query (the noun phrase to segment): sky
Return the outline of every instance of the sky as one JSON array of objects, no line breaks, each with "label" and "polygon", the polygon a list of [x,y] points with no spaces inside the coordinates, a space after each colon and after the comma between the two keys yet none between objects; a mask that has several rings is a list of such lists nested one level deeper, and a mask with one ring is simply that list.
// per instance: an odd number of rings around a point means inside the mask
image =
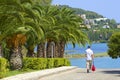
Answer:
[{"label": "sky", "polygon": [[80,8],[86,10],[92,11],[97,13],[109,19],[113,19],[116,20],[117,23],[120,23],[120,7],[119,9],[120,5],[119,7],[120,3],[120,0],[52,0],[52,4],[69,5],[68,6],[75,8]]}]

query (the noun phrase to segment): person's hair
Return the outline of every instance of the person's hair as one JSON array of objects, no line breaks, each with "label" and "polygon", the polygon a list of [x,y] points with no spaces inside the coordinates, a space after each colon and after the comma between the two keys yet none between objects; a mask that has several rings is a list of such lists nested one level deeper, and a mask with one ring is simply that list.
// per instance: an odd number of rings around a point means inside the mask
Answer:
[{"label": "person's hair", "polygon": [[90,46],[87,47],[90,48]]}]

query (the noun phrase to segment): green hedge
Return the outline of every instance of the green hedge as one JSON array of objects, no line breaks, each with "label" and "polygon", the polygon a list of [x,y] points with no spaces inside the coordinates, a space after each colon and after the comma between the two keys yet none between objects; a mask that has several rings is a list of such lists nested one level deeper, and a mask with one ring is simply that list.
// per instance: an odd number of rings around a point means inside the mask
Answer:
[{"label": "green hedge", "polygon": [[[23,61],[23,70],[30,70],[28,69],[36,70],[40,70],[45,69],[58,67],[63,66],[70,66],[70,61],[68,59],[64,58],[24,58]],[[5,77],[7,71],[9,71],[8,67],[9,69],[9,66],[8,61],[4,58],[0,58],[0,78],[1,78]]]},{"label": "green hedge", "polygon": [[60,58],[55,58],[54,65],[56,67],[64,66],[64,59]]},{"label": "green hedge", "polygon": [[55,67],[66,66],[70,66],[71,65],[69,60],[65,58],[55,58],[54,65]]},{"label": "green hedge", "polygon": [[64,59],[64,65],[62,66],[70,66],[71,64],[69,60],[68,59]]},{"label": "green hedge", "polygon": [[57,67],[64,66],[70,66],[70,61],[68,59],[62,58],[27,58],[23,59],[23,69],[26,69],[24,70],[28,69],[39,70],[44,69]]},{"label": "green hedge", "polygon": [[23,61],[23,69],[29,69],[38,70],[45,69],[47,66],[47,59],[41,58],[25,58]]},{"label": "green hedge", "polygon": [[54,59],[52,58],[47,58],[47,67],[45,68],[53,68],[54,66]]},{"label": "green hedge", "polygon": [[8,67],[7,69],[8,65],[8,61],[5,59],[4,58],[0,58],[0,78],[4,77],[6,73],[8,71]]}]

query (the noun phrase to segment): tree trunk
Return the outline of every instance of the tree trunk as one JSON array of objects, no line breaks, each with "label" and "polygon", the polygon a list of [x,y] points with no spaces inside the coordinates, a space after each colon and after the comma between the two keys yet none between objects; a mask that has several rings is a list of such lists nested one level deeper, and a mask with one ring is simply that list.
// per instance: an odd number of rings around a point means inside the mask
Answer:
[{"label": "tree trunk", "polygon": [[46,49],[47,54],[47,58],[53,58],[54,56],[54,47],[52,42],[48,42],[47,45],[47,51]]},{"label": "tree trunk", "polygon": [[51,43],[52,47],[52,52],[54,59],[55,57],[55,43],[53,42]]},{"label": "tree trunk", "polygon": [[66,42],[62,41],[60,43],[60,56],[58,57],[63,58],[64,56],[65,43]]},{"label": "tree trunk", "polygon": [[55,55],[54,53],[55,58],[58,58],[60,55],[60,51],[59,47],[60,49],[60,44],[59,43],[55,43]]},{"label": "tree trunk", "polygon": [[0,58],[4,57],[3,56],[2,49],[2,45],[0,43]]},{"label": "tree trunk", "polygon": [[37,48],[37,57],[44,58],[46,57],[45,52],[45,43],[40,43]]},{"label": "tree trunk", "polygon": [[17,70],[21,69],[23,65],[22,58],[21,47],[13,47],[10,52],[10,65],[12,70]]},{"label": "tree trunk", "polygon": [[46,54],[47,58],[51,58],[52,56],[51,55],[51,51],[50,42],[48,42],[47,45],[46,53],[47,55]]},{"label": "tree trunk", "polygon": [[27,57],[35,57],[34,53],[34,49],[28,48]]}]

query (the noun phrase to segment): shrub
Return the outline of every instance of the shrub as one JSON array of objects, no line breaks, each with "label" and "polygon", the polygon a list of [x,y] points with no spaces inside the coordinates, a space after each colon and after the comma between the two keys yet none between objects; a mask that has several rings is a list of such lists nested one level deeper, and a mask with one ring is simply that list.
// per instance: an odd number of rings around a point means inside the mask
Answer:
[{"label": "shrub", "polygon": [[62,58],[54,58],[54,67],[61,67],[59,66],[63,64],[60,64],[63,62],[60,62],[60,59]]},{"label": "shrub", "polygon": [[8,61],[4,58],[0,58],[0,78],[4,77],[6,73],[8,71],[8,67],[7,69],[8,65]]},{"label": "shrub", "polygon": [[39,70],[44,69],[57,67],[64,66],[70,66],[70,61],[68,59],[62,58],[24,58],[23,61],[23,70],[31,69],[35,70]]},{"label": "shrub", "polygon": [[29,69],[38,70],[45,69],[47,66],[47,59],[41,58],[25,58],[23,61],[23,69]]},{"label": "shrub", "polygon": [[66,66],[70,66],[70,61],[68,59],[62,58],[55,58],[54,61],[54,65],[55,67]]},{"label": "shrub", "polygon": [[45,68],[53,68],[54,66],[54,59],[52,58],[47,58],[47,67]]},{"label": "shrub", "polygon": [[68,59],[64,59],[64,66],[70,66],[71,64],[69,60]]}]

